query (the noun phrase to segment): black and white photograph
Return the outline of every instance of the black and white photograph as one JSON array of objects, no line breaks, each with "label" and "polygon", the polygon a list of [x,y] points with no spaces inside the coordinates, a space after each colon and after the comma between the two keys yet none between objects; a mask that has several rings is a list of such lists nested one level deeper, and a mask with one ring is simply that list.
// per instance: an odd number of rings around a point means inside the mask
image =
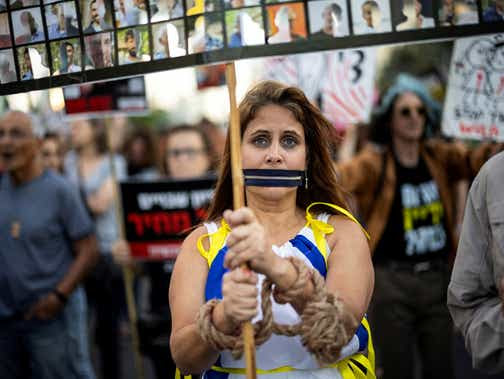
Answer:
[{"label": "black and white photograph", "polygon": [[148,14],[146,2],[148,0],[114,0],[115,20],[117,28],[142,24],[146,24],[148,21]]},{"label": "black and white photograph", "polygon": [[48,36],[49,40],[78,36],[79,34],[78,24],[75,5],[75,1],[70,1],[61,3],[51,4],[45,7],[45,12]]},{"label": "black and white photograph", "polygon": [[114,32],[105,32],[84,37],[85,49],[86,54],[84,63],[85,69],[96,69],[112,67],[115,65],[114,52]]},{"label": "black and white photograph", "polygon": [[309,1],[308,4],[310,27],[310,38],[316,40],[349,36],[348,13],[346,0],[322,0],[320,1]]},{"label": "black and white photograph", "polygon": [[112,9],[110,1],[106,0],[82,0],[80,4],[83,31],[85,34],[89,34],[113,29],[112,18]]},{"label": "black and white photograph", "polygon": [[169,20],[184,17],[183,0],[151,0],[150,5],[151,22],[156,22]]},{"label": "black and white photograph", "polygon": [[79,39],[76,38],[72,39],[62,40],[50,43],[51,54],[52,58],[52,63],[53,75],[57,75],[69,73],[74,73],[82,71],[81,56],[81,51]]},{"label": "black and white photograph", "polygon": [[14,61],[13,54],[11,49],[7,49],[5,50],[0,50],[0,84],[2,84],[17,81],[17,79]]},{"label": "black and white photograph", "polygon": [[152,25],[153,41],[154,47],[153,58],[154,60],[177,57],[186,55],[184,28],[184,20],[176,20],[171,22],[161,23]]},{"label": "black and white photograph", "polygon": [[39,44],[35,45],[25,46],[17,49],[17,55],[20,72],[20,77],[22,81],[27,80],[37,79],[50,76],[50,70],[48,64],[47,53],[45,44]]},{"label": "black and white photograph", "polygon": [[45,40],[45,36],[43,26],[40,8],[32,8],[11,12],[15,42],[17,45],[36,42],[40,42]]},{"label": "black and white photograph", "polygon": [[210,51],[223,48],[224,46],[224,38],[223,33],[224,27],[222,21],[222,15],[218,13],[191,17],[187,18],[188,24],[188,45],[189,54],[198,53],[206,51]]},{"label": "black and white photograph", "polygon": [[143,27],[130,28],[117,31],[119,65],[124,65],[141,62],[150,61],[148,30],[146,26],[141,26]]},{"label": "black and white photograph", "polygon": [[237,47],[257,45],[265,44],[265,33],[261,7],[251,7],[253,8],[235,9],[237,10],[226,11],[225,18],[227,34],[228,47],[232,48]]},{"label": "black and white photograph", "polygon": [[390,4],[388,0],[351,0],[353,33],[357,35],[380,33],[388,32],[392,31],[391,15]]}]

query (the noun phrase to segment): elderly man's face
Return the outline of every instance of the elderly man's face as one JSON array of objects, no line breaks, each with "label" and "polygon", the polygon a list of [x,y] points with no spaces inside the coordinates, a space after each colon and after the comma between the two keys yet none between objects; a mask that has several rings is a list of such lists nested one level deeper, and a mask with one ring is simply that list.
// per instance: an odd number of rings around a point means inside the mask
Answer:
[{"label": "elderly man's face", "polygon": [[8,112],[0,121],[0,156],[5,169],[8,171],[16,171],[24,168],[30,165],[35,158],[39,148],[39,142],[33,132],[30,119],[26,114],[19,112]]}]

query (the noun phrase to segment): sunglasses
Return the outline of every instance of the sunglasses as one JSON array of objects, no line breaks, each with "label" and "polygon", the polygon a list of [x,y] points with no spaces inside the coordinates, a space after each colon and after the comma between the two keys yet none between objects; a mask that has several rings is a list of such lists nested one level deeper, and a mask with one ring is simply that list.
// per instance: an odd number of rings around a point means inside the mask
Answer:
[{"label": "sunglasses", "polygon": [[418,116],[426,116],[426,108],[422,106],[418,107],[403,107],[399,109],[399,114],[403,117],[407,118],[411,118],[414,110],[416,112]]}]

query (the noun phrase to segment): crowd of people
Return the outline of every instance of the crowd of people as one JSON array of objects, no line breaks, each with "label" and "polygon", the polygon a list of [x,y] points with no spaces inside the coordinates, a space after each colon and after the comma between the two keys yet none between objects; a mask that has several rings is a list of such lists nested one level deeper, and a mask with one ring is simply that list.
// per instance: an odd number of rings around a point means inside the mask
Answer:
[{"label": "crowd of people", "polygon": [[[129,127],[123,142],[100,119],[72,121],[67,136],[48,132],[35,117],[18,111],[6,111],[0,119],[0,264],[7,269],[0,271],[0,378],[122,378],[119,339],[126,317],[121,265],[130,267],[139,277],[136,288],[141,352],[152,361],[156,378],[174,378],[176,366],[185,374],[202,374],[206,379],[243,377],[245,366],[236,337],[243,321],[261,322],[261,332],[268,333],[257,353],[257,365],[263,378],[396,378],[491,378],[481,371],[463,371],[459,368],[471,360],[475,368],[497,375],[504,373],[504,306],[499,294],[504,290],[502,168],[502,144],[483,142],[472,146],[459,142],[440,137],[440,107],[419,79],[401,73],[382,95],[369,125],[358,127],[367,132],[357,145],[349,132],[343,141],[337,139],[331,125],[299,89],[266,80],[247,92],[240,106],[242,166],[254,174],[245,178],[246,207],[234,210],[230,166],[230,148],[223,131],[206,120],[197,125],[172,126],[155,134],[151,128]],[[139,262],[132,259],[127,241],[121,239],[115,213],[113,176],[142,181],[196,179],[211,172],[218,176],[206,223],[195,228],[186,238],[176,262]],[[454,354],[455,348],[465,338],[466,353]],[[91,360],[90,351],[98,352],[99,362]],[[243,271],[239,266],[248,261],[251,271]],[[338,150],[352,153],[338,159]],[[315,333],[326,342],[317,345]],[[371,336],[376,350],[376,369]],[[272,323],[262,322],[272,316]]]}]

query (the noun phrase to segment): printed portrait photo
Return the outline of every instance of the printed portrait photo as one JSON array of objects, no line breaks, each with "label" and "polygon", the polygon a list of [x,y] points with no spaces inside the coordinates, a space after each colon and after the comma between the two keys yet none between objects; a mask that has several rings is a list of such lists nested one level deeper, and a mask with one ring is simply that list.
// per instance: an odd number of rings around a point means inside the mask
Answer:
[{"label": "printed portrait photo", "polygon": [[224,47],[224,41],[223,32],[224,28],[221,17],[223,16],[219,13],[218,13],[188,18],[188,42],[189,54],[220,49]]},{"label": "printed portrait photo", "polygon": [[141,62],[150,60],[149,41],[148,30],[146,26],[133,28],[124,29],[117,32],[118,44],[118,53],[119,65],[123,65]]},{"label": "printed portrait photo", "polygon": [[482,17],[483,21],[488,23],[499,22],[504,22],[504,0],[482,0]]},{"label": "printed portrait photo", "polygon": [[0,11],[5,11],[7,9],[6,0],[0,0]]},{"label": "printed portrait photo", "polygon": [[199,14],[207,12],[213,12],[222,10],[221,0],[185,0],[186,2],[187,15],[190,16]]},{"label": "printed portrait photo", "polygon": [[353,33],[358,35],[389,32],[392,31],[390,4],[388,0],[351,0]]},{"label": "printed portrait photo", "polygon": [[177,18],[180,18],[184,16],[183,4],[183,0],[155,0],[150,2],[151,22],[156,22],[169,20]]},{"label": "printed portrait photo", "polygon": [[62,3],[52,4],[45,7],[46,22],[47,24],[48,39],[54,39],[70,37],[79,35],[78,24],[74,0]]},{"label": "printed portrait photo", "polygon": [[257,6],[261,5],[261,0],[224,0],[224,7],[227,9],[239,8],[246,7]]},{"label": "printed portrait photo", "polygon": [[16,9],[34,6],[40,4],[39,0],[13,0],[11,1],[10,2],[10,9]]},{"label": "printed portrait photo", "polygon": [[8,14],[6,13],[1,13],[0,16],[0,48],[10,47],[11,45],[11,38],[9,24],[8,18]]},{"label": "printed portrait photo", "polygon": [[0,84],[2,84],[17,81],[17,76],[16,76],[14,60],[13,54],[11,48],[6,50],[0,50]]},{"label": "printed portrait photo", "polygon": [[392,8],[394,11],[393,15],[395,28],[398,31],[431,28],[435,28],[435,24],[433,16],[433,11],[432,0],[392,0]]},{"label": "printed portrait photo", "polygon": [[29,80],[42,78],[50,76],[50,70],[48,66],[47,54],[45,44],[39,44],[17,48],[17,54],[21,80]]},{"label": "printed portrait photo", "polygon": [[153,59],[163,59],[173,57],[178,57],[186,55],[184,28],[184,20],[177,20],[171,22],[161,23],[152,25],[154,50]]},{"label": "printed portrait photo", "polygon": [[310,38],[318,40],[320,39],[335,38],[349,35],[348,14],[346,2],[345,0],[324,0],[320,1],[312,1],[308,2],[310,26]]},{"label": "printed portrait photo", "polygon": [[44,41],[45,37],[43,27],[41,13],[39,8],[33,8],[29,9],[12,12],[12,18],[14,35],[16,44],[23,44]]},{"label": "printed portrait photo", "polygon": [[84,37],[85,49],[86,54],[85,61],[85,70],[112,67],[115,65],[114,52],[114,32],[105,32]]},{"label": "printed portrait photo", "polygon": [[69,73],[74,73],[82,71],[81,58],[81,52],[79,39],[75,38],[74,39],[70,39],[53,42],[50,43],[51,54],[52,58],[52,63],[53,75],[57,75]]},{"label": "printed portrait photo", "polygon": [[247,8],[229,11],[226,12],[225,17],[228,47],[232,48],[237,47],[266,44],[264,26],[261,7],[255,7],[253,8]]},{"label": "printed portrait photo", "polygon": [[267,7],[268,23],[269,31],[268,44],[284,43],[304,40],[307,36],[305,15],[304,12],[304,3],[289,3],[270,6]]},{"label": "printed portrait photo", "polygon": [[83,30],[85,34],[89,34],[113,29],[112,20],[112,6],[110,1],[106,0],[82,0],[80,4]]},{"label": "printed portrait photo", "polygon": [[114,0],[114,4],[115,16],[116,27],[135,26],[133,25],[145,24],[148,22],[148,18],[147,5],[146,0]]},{"label": "printed portrait photo", "polygon": [[438,17],[440,27],[441,26],[449,26],[473,24],[479,23],[477,3],[473,0],[442,0],[439,4]]}]

